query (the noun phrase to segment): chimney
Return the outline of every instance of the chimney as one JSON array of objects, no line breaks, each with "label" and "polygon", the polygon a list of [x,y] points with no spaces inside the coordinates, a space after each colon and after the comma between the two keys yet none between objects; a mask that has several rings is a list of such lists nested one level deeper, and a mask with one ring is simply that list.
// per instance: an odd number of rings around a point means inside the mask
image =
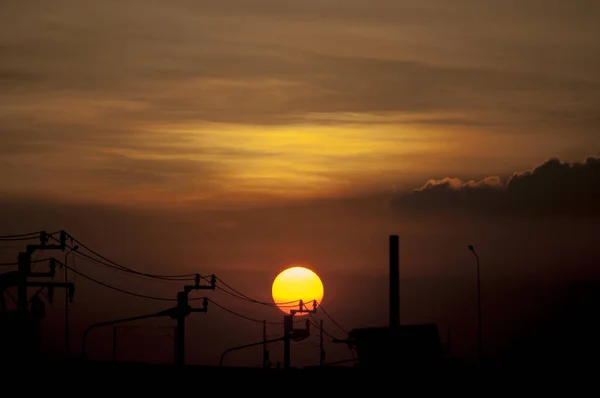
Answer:
[{"label": "chimney", "polygon": [[400,301],[399,278],[399,235],[391,235],[389,238],[389,280],[390,284],[389,289],[389,302],[390,328],[396,328],[400,326]]}]

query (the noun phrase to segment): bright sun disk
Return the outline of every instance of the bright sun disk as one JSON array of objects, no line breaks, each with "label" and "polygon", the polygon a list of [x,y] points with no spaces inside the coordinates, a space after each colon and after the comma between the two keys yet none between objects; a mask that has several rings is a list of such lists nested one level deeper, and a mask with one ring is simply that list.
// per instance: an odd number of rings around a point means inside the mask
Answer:
[{"label": "bright sun disk", "polygon": [[[272,287],[272,296],[275,303],[282,312],[289,314],[292,309],[299,309],[299,301],[303,300],[306,309],[312,310],[313,306],[313,301],[317,301],[317,306],[321,303],[324,293],[324,288],[321,280],[317,274],[308,268],[302,267],[292,267],[283,271],[274,279]],[[306,315],[306,313],[298,313],[295,315]]]}]

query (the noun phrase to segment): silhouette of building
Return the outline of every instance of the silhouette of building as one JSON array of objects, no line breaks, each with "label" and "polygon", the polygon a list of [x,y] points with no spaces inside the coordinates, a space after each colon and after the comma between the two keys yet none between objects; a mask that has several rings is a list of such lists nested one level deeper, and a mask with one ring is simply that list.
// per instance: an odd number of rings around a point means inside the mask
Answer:
[{"label": "silhouette of building", "polygon": [[350,332],[349,340],[355,344],[359,359],[359,366],[372,368],[377,367],[404,366],[408,365],[412,366],[419,365],[426,366],[438,364],[444,357],[444,349],[440,340],[437,326],[433,324],[413,325],[400,325],[400,282],[399,239],[398,235],[390,235],[389,240],[389,314],[390,324],[386,327],[379,327],[355,329]]}]

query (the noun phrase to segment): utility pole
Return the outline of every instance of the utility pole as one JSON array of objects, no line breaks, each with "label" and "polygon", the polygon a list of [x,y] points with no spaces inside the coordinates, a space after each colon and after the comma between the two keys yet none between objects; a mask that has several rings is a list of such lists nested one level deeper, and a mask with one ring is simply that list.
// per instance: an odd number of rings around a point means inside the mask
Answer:
[{"label": "utility pole", "polygon": [[63,287],[69,290],[69,297],[72,299],[74,288],[73,284],[46,282],[29,282],[28,277],[47,277],[54,278],[55,274],[54,269],[56,261],[51,261],[50,266],[52,270],[48,273],[32,273],[31,267],[32,259],[32,254],[40,250],[65,250],[67,234],[62,230],[60,234],[59,244],[49,244],[48,242],[51,236],[45,232],[40,233],[39,244],[32,244],[26,245],[26,249],[18,254],[18,268],[15,274],[9,276],[10,280],[5,286],[17,286],[17,301],[16,324],[18,332],[15,344],[21,358],[27,357],[27,352],[37,356],[38,328],[37,320],[45,314],[44,305],[36,295],[31,301],[32,305],[30,313],[28,306],[29,302],[28,295],[28,287],[33,286],[49,289],[49,296],[51,290],[57,287]]},{"label": "utility pole", "polygon": [[302,300],[300,300],[298,310],[291,310],[289,315],[284,315],[284,369],[289,369],[291,361],[291,340],[302,340],[310,335],[310,322],[307,318],[306,322],[305,329],[293,329],[294,318],[294,315],[298,313],[308,313],[306,314],[316,313],[317,303],[316,305],[316,300],[313,300],[313,310],[308,310]]},{"label": "utility pole", "polygon": [[[68,302],[72,302],[74,294],[74,283],[30,281],[26,281],[26,287],[37,287],[43,289],[47,289],[47,298],[49,303],[52,303],[55,288],[64,288],[67,292]],[[20,321],[27,323],[20,324],[21,330],[20,338],[25,340],[19,341],[23,350],[32,348],[35,353],[38,349],[39,337],[38,323],[34,324],[34,329],[30,329],[31,326],[27,324],[29,319],[24,319]],[[31,300],[31,311],[22,313],[27,317],[32,316],[35,322],[45,316],[45,306],[44,302],[40,300],[37,294]],[[53,278],[55,265],[58,261],[51,258],[51,272],[49,273]],[[30,276],[48,276],[44,273],[31,273]],[[34,335],[29,334],[33,331]]]},{"label": "utility pole", "polygon": [[323,324],[323,320],[320,320],[320,332],[319,336],[320,340],[320,358],[319,362],[320,366],[323,366],[325,358],[324,343],[324,335]]},{"label": "utility pole", "polygon": [[86,353],[86,345],[87,337],[91,330],[103,326],[113,325],[119,323],[129,322],[156,317],[163,317],[167,316],[178,321],[177,322],[175,337],[175,365],[181,365],[185,364],[185,318],[193,312],[201,312],[206,313],[208,306],[208,298],[203,298],[203,308],[191,308],[188,303],[188,295],[191,290],[211,289],[215,290],[216,278],[213,274],[209,286],[200,286],[200,277],[197,273],[195,280],[195,285],[189,286],[184,286],[184,291],[177,294],[177,304],[175,307],[162,311],[154,313],[118,319],[97,323],[90,326],[84,331],[82,339],[82,355],[85,359]]},{"label": "utility pole", "polygon": [[20,252],[18,256],[18,275],[17,286],[18,292],[17,303],[18,311],[21,315],[26,316],[27,312],[28,295],[27,294],[27,279],[31,274],[31,256],[35,251],[42,250],[59,250],[64,251],[66,246],[66,239],[67,235],[65,231],[61,231],[60,238],[60,243],[57,245],[49,245],[48,243],[49,235],[45,232],[40,232],[40,244],[34,245],[26,245],[26,252]]},{"label": "utility pole", "polygon": [[190,307],[188,303],[188,295],[193,290],[214,290],[216,283],[216,277],[212,274],[210,285],[206,286],[200,286],[200,276],[197,274],[195,278],[195,285],[185,285],[183,291],[177,293],[177,306],[175,312],[175,317],[177,321],[176,332],[176,346],[175,365],[185,365],[185,318],[192,312],[207,312],[207,300],[205,297],[203,308],[198,309]]}]

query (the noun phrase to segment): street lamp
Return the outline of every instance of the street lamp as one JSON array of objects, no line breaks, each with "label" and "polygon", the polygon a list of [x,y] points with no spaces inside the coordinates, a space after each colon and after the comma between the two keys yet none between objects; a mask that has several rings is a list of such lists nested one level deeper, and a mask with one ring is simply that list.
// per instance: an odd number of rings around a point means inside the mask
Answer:
[{"label": "street lamp", "polygon": [[[68,358],[70,355],[69,328],[69,298],[68,289],[65,289],[65,343],[66,357]],[[66,253],[65,258],[65,284],[69,283],[68,282],[68,270],[67,266],[68,262],[68,256],[74,251],[78,250],[79,246],[75,245]]]},{"label": "street lamp", "polygon": [[480,262],[479,257],[476,252],[473,245],[469,245],[468,248],[473,254],[477,261],[477,296],[478,318],[478,356],[479,362],[481,365],[482,351],[482,337],[481,316],[481,298],[480,291],[481,293],[480,284]]}]

